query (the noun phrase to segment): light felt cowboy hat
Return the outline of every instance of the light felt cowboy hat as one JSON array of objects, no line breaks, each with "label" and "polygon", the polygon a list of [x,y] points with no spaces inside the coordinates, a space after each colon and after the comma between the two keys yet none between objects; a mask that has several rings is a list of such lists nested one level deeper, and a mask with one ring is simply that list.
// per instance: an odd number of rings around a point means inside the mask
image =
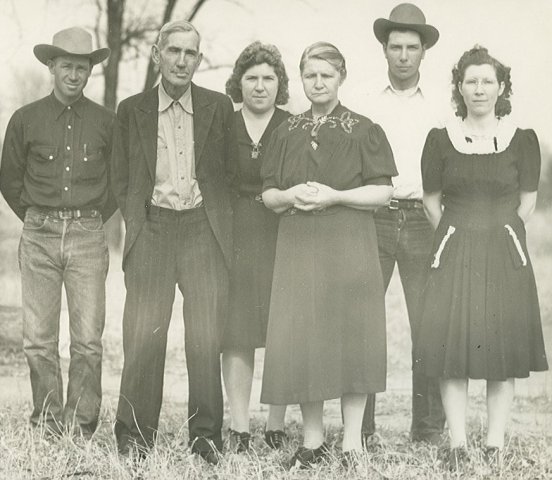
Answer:
[{"label": "light felt cowboy hat", "polygon": [[75,55],[85,57],[90,59],[92,65],[98,64],[107,58],[110,54],[110,48],[102,48],[95,50],[92,49],[92,35],[85,30],[79,27],[72,27],[58,32],[53,36],[52,45],[44,44],[36,45],[33,50],[36,57],[40,62],[46,65],[48,61],[56,57],[66,55]]},{"label": "light felt cowboy hat", "polygon": [[439,31],[431,25],[427,24],[423,12],[415,5],[408,3],[404,3],[396,6],[390,13],[389,19],[379,18],[374,22],[373,29],[376,38],[383,44],[387,42],[387,33],[391,30],[411,30],[419,33],[422,38],[422,42],[427,48],[431,48],[439,40]]}]

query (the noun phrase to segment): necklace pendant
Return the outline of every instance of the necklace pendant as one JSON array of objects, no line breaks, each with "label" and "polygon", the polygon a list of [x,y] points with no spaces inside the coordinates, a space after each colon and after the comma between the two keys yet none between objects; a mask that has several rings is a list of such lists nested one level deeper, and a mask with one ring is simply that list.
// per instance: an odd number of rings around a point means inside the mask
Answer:
[{"label": "necklace pendant", "polygon": [[259,158],[260,153],[262,145],[261,142],[256,143],[252,142],[251,147],[252,147],[251,152],[251,159],[256,160]]}]

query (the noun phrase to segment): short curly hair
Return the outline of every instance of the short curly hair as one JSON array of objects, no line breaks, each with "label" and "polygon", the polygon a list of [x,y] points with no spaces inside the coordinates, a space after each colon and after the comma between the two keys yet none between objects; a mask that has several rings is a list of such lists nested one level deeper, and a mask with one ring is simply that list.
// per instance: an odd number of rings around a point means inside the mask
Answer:
[{"label": "short curly hair", "polygon": [[453,86],[452,99],[456,105],[456,110],[455,114],[463,119],[467,117],[467,107],[460,92],[459,85],[463,82],[466,70],[470,65],[491,65],[495,70],[497,79],[499,83],[504,83],[504,90],[497,100],[495,107],[495,115],[500,118],[511,113],[511,104],[509,98],[512,93],[512,84],[510,76],[510,68],[491,56],[486,48],[477,45],[464,53],[452,71],[452,84]]},{"label": "short curly hair", "polygon": [[278,79],[278,90],[275,101],[276,105],[283,105],[287,103],[289,99],[289,91],[288,86],[289,80],[282,59],[280,52],[277,47],[271,44],[263,44],[257,40],[246,47],[241,53],[236,61],[231,75],[226,84],[226,92],[236,104],[243,102],[243,97],[241,87],[241,80],[246,71],[252,67],[258,65],[265,63],[272,67]]}]

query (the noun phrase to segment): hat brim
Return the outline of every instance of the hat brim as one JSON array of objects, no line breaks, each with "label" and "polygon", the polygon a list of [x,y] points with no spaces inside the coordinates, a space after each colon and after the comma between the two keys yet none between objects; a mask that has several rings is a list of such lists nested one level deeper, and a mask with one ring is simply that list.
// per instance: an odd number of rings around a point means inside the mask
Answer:
[{"label": "hat brim", "polygon": [[423,40],[424,45],[428,49],[435,45],[439,38],[439,31],[431,25],[427,24],[423,25],[419,24],[397,23],[383,18],[379,18],[374,22],[373,29],[376,38],[384,45],[387,41],[387,33],[391,30],[411,30],[419,33]]},{"label": "hat brim", "polygon": [[33,51],[36,58],[43,64],[47,65],[48,61],[59,56],[75,56],[89,59],[92,66],[102,62],[110,56],[110,48],[102,48],[86,54],[70,52],[55,46],[44,44],[39,44],[34,47]]}]

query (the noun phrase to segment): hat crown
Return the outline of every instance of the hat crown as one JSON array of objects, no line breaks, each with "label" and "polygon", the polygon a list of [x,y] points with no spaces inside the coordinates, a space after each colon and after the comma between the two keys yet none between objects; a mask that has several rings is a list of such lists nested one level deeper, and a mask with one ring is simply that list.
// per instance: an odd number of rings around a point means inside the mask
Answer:
[{"label": "hat crown", "polygon": [[425,25],[426,21],[425,17],[422,11],[416,6],[412,4],[408,3],[404,3],[396,6],[390,13],[389,20],[396,23],[412,24],[416,24]]},{"label": "hat crown", "polygon": [[79,27],[70,27],[72,28],[65,29],[58,32],[53,36],[52,45],[66,51],[70,54],[87,55],[93,51],[92,46],[92,37],[90,33]]}]

